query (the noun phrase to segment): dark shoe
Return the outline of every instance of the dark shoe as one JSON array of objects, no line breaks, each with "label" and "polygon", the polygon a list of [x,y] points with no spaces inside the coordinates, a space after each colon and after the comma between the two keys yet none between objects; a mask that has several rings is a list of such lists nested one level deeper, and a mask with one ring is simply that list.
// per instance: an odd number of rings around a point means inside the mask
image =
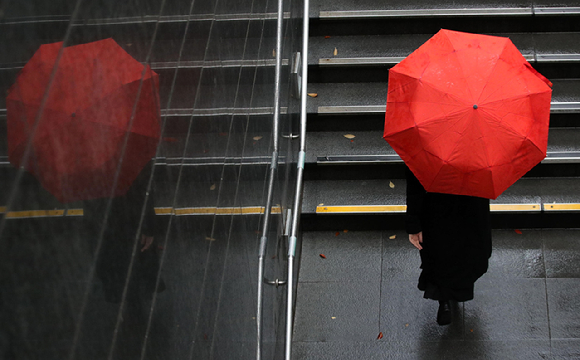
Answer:
[{"label": "dark shoe", "polygon": [[442,326],[445,325],[449,325],[451,322],[451,309],[449,301],[439,301],[439,308],[437,314],[437,323]]}]

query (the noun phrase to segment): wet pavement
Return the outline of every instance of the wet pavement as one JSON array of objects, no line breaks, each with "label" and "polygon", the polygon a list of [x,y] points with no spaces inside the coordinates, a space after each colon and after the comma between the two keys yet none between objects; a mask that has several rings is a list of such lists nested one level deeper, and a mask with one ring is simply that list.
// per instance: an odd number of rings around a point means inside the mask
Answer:
[{"label": "wet pavement", "polygon": [[580,359],[580,241],[580,230],[517,230],[493,231],[494,248],[488,272],[476,282],[474,301],[453,304],[453,320],[450,326],[438,326],[435,320],[438,303],[424,298],[416,286],[420,270],[419,254],[402,231],[316,231],[304,233],[294,329],[293,359]]}]

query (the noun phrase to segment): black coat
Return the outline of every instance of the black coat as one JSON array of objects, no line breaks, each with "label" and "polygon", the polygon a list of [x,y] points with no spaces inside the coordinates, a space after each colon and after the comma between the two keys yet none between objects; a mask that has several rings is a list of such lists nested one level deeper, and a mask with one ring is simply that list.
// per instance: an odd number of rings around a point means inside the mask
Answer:
[{"label": "black coat", "polygon": [[121,301],[122,294],[127,282],[129,267],[133,264],[132,278],[128,288],[128,301],[135,301],[144,295],[149,296],[154,290],[159,270],[159,256],[155,243],[147,251],[140,251],[143,245],[139,242],[141,235],[151,236],[158,239],[162,236],[157,225],[153,201],[154,197],[154,190],[152,186],[147,192],[152,169],[151,162],[142,170],[125,195],[116,197],[112,199],[105,198],[86,201],[84,205],[84,216],[91,234],[97,241],[100,236],[101,244],[97,269],[97,275],[102,281],[104,296],[107,301],[117,303]]},{"label": "black coat", "polygon": [[[149,190],[149,196],[147,196],[148,184],[152,169],[152,165],[150,162],[141,172],[129,189],[125,195],[116,197],[112,199],[104,198],[87,201],[84,204],[84,216],[90,225],[96,231],[100,231],[106,217],[106,224],[104,238],[109,239],[116,239],[114,241],[121,239],[130,241],[136,238],[138,229],[140,234],[151,236],[158,236],[156,229],[155,212],[153,203],[154,199],[154,190],[153,185]],[[109,202],[111,207],[107,208]]]},{"label": "black coat", "polygon": [[487,270],[492,248],[489,204],[489,200],[477,197],[426,192],[421,184],[411,171],[407,169],[407,198],[406,229],[409,234],[423,233],[423,248],[420,252],[422,269],[418,286],[420,290],[424,291],[424,297],[436,300],[448,300],[465,301],[473,299],[473,290],[475,281],[484,274]]}]

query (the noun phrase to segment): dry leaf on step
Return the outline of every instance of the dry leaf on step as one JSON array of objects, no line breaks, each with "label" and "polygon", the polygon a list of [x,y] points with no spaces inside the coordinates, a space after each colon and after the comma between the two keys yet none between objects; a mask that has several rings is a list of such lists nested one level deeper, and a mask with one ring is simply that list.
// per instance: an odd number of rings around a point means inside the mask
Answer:
[{"label": "dry leaf on step", "polygon": [[389,187],[391,188],[395,188],[395,184],[391,181],[389,183]]},{"label": "dry leaf on step", "polygon": [[216,185],[214,184],[210,186],[210,190],[212,190],[212,191],[216,189]]},{"label": "dry leaf on step", "polygon": [[382,339],[383,338],[383,334],[384,333],[380,332],[377,338],[377,340]]},{"label": "dry leaf on step", "polygon": [[334,56],[337,56],[338,52],[337,48],[335,48],[334,51]]},{"label": "dry leaf on step", "polygon": [[393,235],[388,238],[390,239],[395,239],[396,237],[396,235]]},{"label": "dry leaf on step", "polygon": [[350,134],[345,134],[344,137],[348,139],[353,139],[357,136]]},{"label": "dry leaf on step", "polygon": [[318,94],[316,93],[308,93],[308,97],[309,96],[314,98],[318,96]]},{"label": "dry leaf on step", "polygon": [[323,254],[319,254],[320,257],[324,259],[326,259],[326,256]]},{"label": "dry leaf on step", "polygon": [[256,136],[252,138],[254,139],[253,140],[257,141],[263,138],[261,137],[263,136]]}]

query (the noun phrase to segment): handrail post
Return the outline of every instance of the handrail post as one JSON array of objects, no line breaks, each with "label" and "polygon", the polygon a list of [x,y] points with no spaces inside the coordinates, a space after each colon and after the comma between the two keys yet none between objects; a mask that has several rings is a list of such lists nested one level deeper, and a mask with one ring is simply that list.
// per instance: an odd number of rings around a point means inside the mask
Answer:
[{"label": "handrail post", "polygon": [[275,81],[274,98],[273,131],[273,152],[269,171],[267,196],[263,219],[261,236],[259,245],[258,264],[258,285],[256,321],[257,344],[256,345],[256,359],[261,360],[262,336],[263,291],[264,281],[264,261],[266,253],[267,243],[267,238],[269,227],[269,221],[271,213],[275,175],[278,163],[279,141],[280,96],[281,80],[282,47],[283,17],[283,0],[278,0],[277,28],[276,51]]},{"label": "handrail post", "polygon": [[293,269],[297,240],[299,221],[301,212],[304,168],[306,141],[307,101],[307,83],[308,61],[309,14],[309,0],[304,0],[303,19],[302,59],[301,98],[300,123],[300,148],[297,166],[297,176],[291,232],[289,237],[288,252],[287,298],[286,331],[285,356],[285,360],[291,360],[292,337],[293,325],[293,286],[294,282],[293,275]]}]

